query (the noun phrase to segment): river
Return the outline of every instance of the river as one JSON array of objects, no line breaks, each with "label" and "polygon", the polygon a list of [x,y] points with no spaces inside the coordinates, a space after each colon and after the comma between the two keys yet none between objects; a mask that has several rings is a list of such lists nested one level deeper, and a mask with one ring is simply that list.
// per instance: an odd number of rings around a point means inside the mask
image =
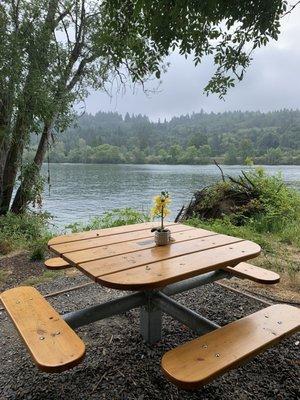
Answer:
[{"label": "river", "polygon": [[[163,190],[168,190],[173,199],[171,219],[175,217],[182,205],[187,203],[195,190],[220,179],[220,171],[213,165],[196,166],[186,165],[119,165],[87,164],[50,164],[50,178],[51,186],[49,195],[49,189],[46,184],[44,195],[43,210],[50,212],[53,217],[54,226],[60,229],[72,222],[89,220],[92,216],[101,215],[104,211],[118,208],[131,207],[145,212],[149,211],[153,196]],[[300,190],[300,166],[265,166],[266,171],[270,174],[281,172],[284,179],[288,185]],[[238,175],[242,169],[247,170],[252,167],[236,165],[238,166],[223,166],[224,173],[234,176]],[[43,174],[47,176],[47,165],[43,165]]]}]

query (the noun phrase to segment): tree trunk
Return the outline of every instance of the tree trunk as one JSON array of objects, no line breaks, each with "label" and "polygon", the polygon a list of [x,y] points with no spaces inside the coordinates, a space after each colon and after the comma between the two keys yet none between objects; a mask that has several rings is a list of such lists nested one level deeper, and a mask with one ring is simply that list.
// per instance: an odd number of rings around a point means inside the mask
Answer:
[{"label": "tree trunk", "polygon": [[[35,200],[34,195],[34,185],[36,184],[45,155],[52,127],[58,115],[61,108],[60,105],[65,95],[73,90],[74,86],[76,85],[84,71],[85,66],[89,63],[93,61],[93,58],[85,59],[81,60],[76,71],[72,74],[72,68],[77,61],[80,54],[78,48],[80,44],[81,37],[79,37],[70,56],[66,69],[59,82],[57,91],[54,95],[53,100],[53,104],[56,104],[56,110],[44,125],[43,131],[35,157],[30,169],[23,175],[21,184],[17,191],[11,207],[11,212],[18,214],[24,212],[29,203]],[[72,78],[68,84],[68,81],[72,75]],[[10,195],[12,195],[12,191],[11,189]]]},{"label": "tree trunk", "polygon": [[8,149],[8,141],[6,136],[6,132],[1,129],[1,126],[0,129],[0,135],[5,135],[5,137],[1,138],[0,143],[0,210],[1,208],[1,202],[3,189],[3,185],[4,171],[6,160]]},{"label": "tree trunk", "polygon": [[18,112],[11,139],[10,146],[5,163],[4,171],[2,175],[2,189],[0,192],[0,215],[8,213],[11,201],[18,170],[22,161],[24,147],[28,140],[33,121],[35,110],[35,94],[32,89],[36,86],[34,84],[36,77],[36,73],[41,79],[47,74],[48,60],[46,55],[51,41],[51,37],[56,23],[55,15],[56,15],[58,0],[50,0],[49,2],[44,24],[37,38],[36,43],[40,50],[40,55],[38,59],[32,57],[23,90],[19,97]]},{"label": "tree trunk", "polygon": [[47,122],[45,124],[34,159],[32,163],[32,168],[28,169],[31,171],[24,172],[21,183],[17,191],[12,204],[11,209],[13,213],[19,214],[25,211],[27,207],[31,202],[35,200],[32,189],[34,186],[39,176],[40,172],[47,149],[48,144],[50,136],[52,124]]},{"label": "tree trunk", "polygon": [[16,122],[12,137],[9,151],[6,160],[3,177],[3,185],[0,214],[5,214],[8,212],[16,179],[18,171],[21,161],[24,148],[29,136],[29,131],[32,124],[33,119],[33,115],[30,109],[31,102],[30,100],[23,110],[20,110]]},{"label": "tree trunk", "polygon": [[0,214],[1,216],[2,202],[3,195],[4,181],[4,172],[7,155],[7,153],[9,148],[9,144],[7,139],[6,139],[2,141],[0,151]]},{"label": "tree trunk", "polygon": [[[5,166],[10,144],[10,140],[14,103],[16,91],[15,87],[20,78],[20,72],[18,67],[20,55],[19,54],[19,28],[18,24],[14,24],[14,29],[11,34],[7,34],[8,30],[8,26],[2,26],[1,30],[6,37],[5,41],[9,39],[8,51],[7,54],[3,47],[2,49],[1,58],[9,60],[9,64],[5,67],[5,61],[1,72],[0,81],[0,211],[1,209],[1,203],[2,197],[4,172]],[[15,22],[19,17],[19,13],[17,7],[15,10]]]},{"label": "tree trunk", "polygon": [[10,142],[11,125],[11,121],[13,108],[13,96],[14,88],[11,79],[9,84],[7,90],[3,90],[1,94],[0,105],[0,199],[2,198],[3,186],[4,170]]},{"label": "tree trunk", "polygon": [[11,119],[13,107],[13,95],[12,97],[13,88],[9,86],[10,93],[8,94],[4,92],[1,96],[0,105],[0,216],[1,214],[2,204],[4,185],[4,172],[10,144],[11,123]]}]

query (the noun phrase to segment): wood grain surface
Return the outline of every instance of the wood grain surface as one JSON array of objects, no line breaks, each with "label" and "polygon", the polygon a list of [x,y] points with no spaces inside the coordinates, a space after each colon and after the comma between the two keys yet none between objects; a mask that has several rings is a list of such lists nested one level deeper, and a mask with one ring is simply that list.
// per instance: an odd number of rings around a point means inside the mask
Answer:
[{"label": "wood grain surface", "polygon": [[1,293],[0,298],[7,312],[28,349],[31,355],[33,360],[40,369],[46,372],[60,372],[70,368],[78,364],[83,358],[85,354],[85,346],[83,342],[79,337],[34,287],[19,286]]},{"label": "wood grain surface", "polygon": [[[154,242],[154,234],[149,230],[158,223],[144,223],[62,236],[51,239],[48,244],[50,249],[61,257],[69,264],[76,267],[97,282],[105,286],[128,290],[142,290],[162,287],[170,283],[175,282],[213,270],[229,267],[233,267],[241,262],[257,256],[260,252],[260,247],[252,242],[198,228],[194,228],[183,224],[172,223],[168,224],[173,240],[168,246],[156,246]],[[242,273],[240,269],[235,269],[234,274]]]},{"label": "wood grain surface", "polygon": [[44,265],[45,265],[47,269],[56,270],[64,269],[66,268],[70,268],[71,266],[69,263],[62,258],[60,257],[54,257],[56,258],[52,258],[45,260]]},{"label": "wood grain surface", "polygon": [[163,287],[176,282],[214,270],[221,269],[229,265],[235,265],[242,261],[259,255],[261,248],[256,244],[249,241],[241,241],[234,243],[228,244],[221,246],[205,249],[165,260],[141,265],[109,274],[98,276],[94,275],[97,281],[105,286],[118,289],[131,290],[145,290]]},{"label": "wood grain surface", "polygon": [[[53,238],[48,242],[48,246],[50,247],[57,244],[76,241],[101,237],[123,233],[132,232],[140,230],[150,229],[159,225],[159,223],[155,222],[150,222],[148,223],[144,223],[128,225],[116,227],[101,229],[82,232],[77,233],[73,234],[58,236]],[[165,225],[169,227],[174,226],[174,223],[169,222]]]},{"label": "wood grain surface", "polygon": [[245,262],[243,262],[233,267],[228,267],[224,269],[229,272],[236,277],[249,279],[255,282],[263,284],[274,284],[279,282],[280,278],[279,274],[269,270],[259,267],[250,264]]},{"label": "wood grain surface", "polygon": [[[233,368],[238,366],[261,352],[265,349],[273,345],[285,337],[299,330],[300,324],[300,309],[287,305],[273,305],[246,317],[229,324],[167,352],[162,359],[162,369],[167,378],[181,388],[190,389],[196,389],[214,379],[218,376]],[[268,368],[267,364],[264,368]]]}]

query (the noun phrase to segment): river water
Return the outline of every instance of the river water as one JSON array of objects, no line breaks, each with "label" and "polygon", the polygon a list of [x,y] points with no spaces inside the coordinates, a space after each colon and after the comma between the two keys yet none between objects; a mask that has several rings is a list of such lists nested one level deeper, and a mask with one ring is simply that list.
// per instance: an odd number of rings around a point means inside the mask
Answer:
[{"label": "river water", "polygon": [[[104,211],[118,208],[131,207],[146,212],[150,209],[153,196],[163,190],[168,190],[172,197],[172,213],[171,218],[175,218],[182,205],[187,203],[195,190],[220,179],[220,171],[213,165],[196,166],[186,165],[120,165],[88,164],[50,164],[50,178],[51,186],[50,195],[48,185],[45,188],[43,209],[52,213],[54,226],[60,229],[71,222],[86,221],[94,216],[103,214]],[[284,179],[288,185],[300,190],[300,166],[265,166],[266,171],[270,174],[275,174],[281,172]],[[243,169],[245,171],[252,167],[236,165],[238,166],[223,166],[224,173],[234,176],[238,175]],[[45,175],[48,170],[45,164],[42,169]]]}]

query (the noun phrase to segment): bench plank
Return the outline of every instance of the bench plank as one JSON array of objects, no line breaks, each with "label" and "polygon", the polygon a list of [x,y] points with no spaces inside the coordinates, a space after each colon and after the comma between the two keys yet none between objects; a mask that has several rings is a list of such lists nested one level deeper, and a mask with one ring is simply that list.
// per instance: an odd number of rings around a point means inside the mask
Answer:
[{"label": "bench plank", "polygon": [[286,305],[273,305],[218,329],[167,352],[162,359],[162,369],[167,378],[179,387],[187,389],[195,389],[202,386],[230,369],[238,366],[247,360],[255,356],[281,339],[299,330],[300,324],[300,311],[297,307]]},{"label": "bench plank", "polygon": [[17,287],[1,293],[0,298],[9,315],[28,349],[31,355],[33,360],[40,369],[45,372],[60,372],[70,368],[78,364],[83,358],[85,354],[85,344],[36,289],[32,287]]},{"label": "bench plank", "polygon": [[73,267],[69,264],[69,263],[60,257],[54,257],[56,258],[51,258],[46,260],[44,263],[47,269],[56,270],[64,269]]},{"label": "bench plank", "polygon": [[274,284],[280,282],[280,276],[275,272],[258,267],[245,262],[243,262],[233,267],[228,267],[224,269],[229,272],[233,275],[240,278],[245,278],[261,284]]}]

